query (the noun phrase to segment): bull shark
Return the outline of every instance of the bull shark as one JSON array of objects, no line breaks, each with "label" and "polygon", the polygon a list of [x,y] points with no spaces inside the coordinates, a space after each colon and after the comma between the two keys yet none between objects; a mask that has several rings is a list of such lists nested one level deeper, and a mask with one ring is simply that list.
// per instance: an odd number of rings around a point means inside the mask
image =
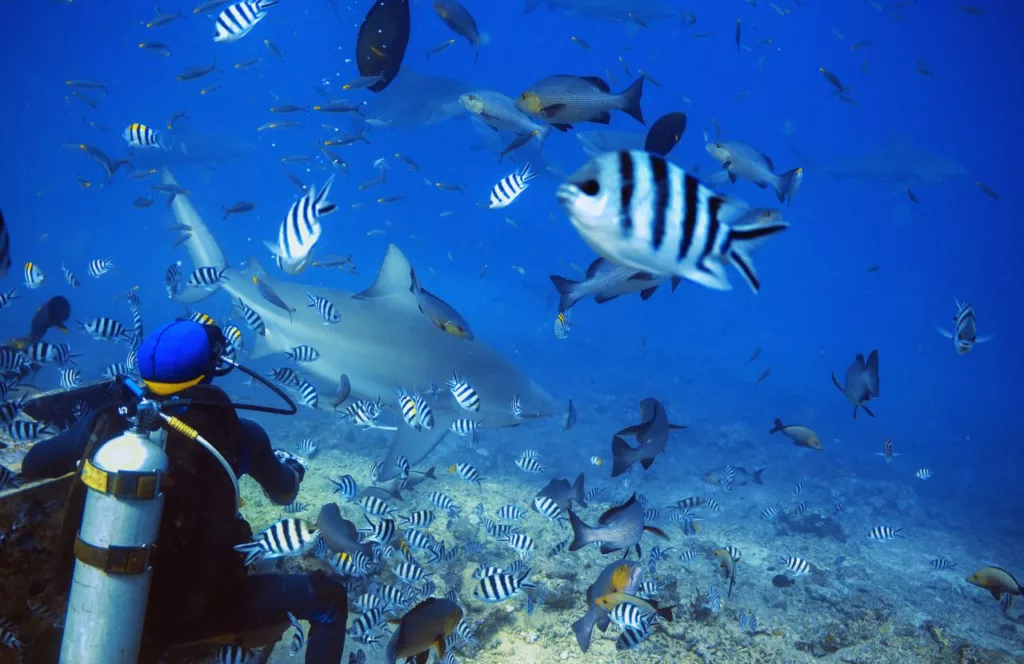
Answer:
[{"label": "bull shark", "polygon": [[[436,421],[435,428],[416,431],[400,421],[379,475],[381,483],[400,475],[397,458],[404,455],[412,466],[423,460],[448,432],[455,418],[471,416],[489,429],[521,424],[508,405],[517,393],[523,410],[522,419],[529,420],[554,416],[559,409],[549,394],[481,340],[466,341],[436,328],[420,311],[412,287],[415,272],[397,245],[389,246],[373,286],[358,294],[324,287],[300,285],[269,274],[252,258],[247,269],[239,270],[229,264],[215,239],[186,195],[176,195],[171,205],[176,221],[192,227],[192,235],[184,244],[194,265],[225,268],[225,279],[212,291],[189,287],[174,299],[182,304],[195,304],[220,291],[237,303],[241,299],[261,316],[267,327],[266,335],[259,338],[249,357],[254,359],[288,351],[297,345],[308,345],[320,351],[321,359],[303,366],[303,376],[322,389],[335,390],[340,374],[348,374],[353,398],[377,400],[397,405],[397,389],[427,388],[432,379],[440,384],[454,372],[467,378],[480,397],[479,412],[461,411],[449,393],[432,403]],[[327,326],[313,307],[306,306],[308,294],[325,298],[335,306],[341,321]],[[253,280],[254,275],[297,311],[290,314],[262,298]],[[163,170],[163,183],[177,185],[172,173]]]}]

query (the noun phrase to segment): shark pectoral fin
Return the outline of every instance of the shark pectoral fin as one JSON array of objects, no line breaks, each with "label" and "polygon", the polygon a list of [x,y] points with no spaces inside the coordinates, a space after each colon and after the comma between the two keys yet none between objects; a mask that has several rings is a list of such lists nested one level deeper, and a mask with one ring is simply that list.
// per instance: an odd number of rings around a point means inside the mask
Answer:
[{"label": "shark pectoral fin", "polygon": [[979,336],[975,338],[975,343],[985,343],[990,341],[995,338],[996,334],[989,334],[987,335]]},{"label": "shark pectoral fin", "polygon": [[935,328],[938,333],[947,338],[952,339],[953,337],[953,333],[941,327],[937,326]]},{"label": "shark pectoral fin", "polygon": [[396,300],[407,299],[410,307],[418,307],[416,295],[413,290],[415,275],[408,260],[396,245],[390,244],[383,260],[376,279],[371,287],[353,296],[354,299],[369,299],[392,298]]},{"label": "shark pectoral fin", "polygon": [[451,425],[455,418],[453,415],[442,415],[435,413],[436,417],[435,427],[431,430],[425,429],[417,431],[403,423],[399,423],[386,457],[383,461],[378,480],[382,482],[398,477],[400,470],[397,463],[398,456],[405,456],[409,462],[414,467],[426,457],[448,433]]},{"label": "shark pectoral fin", "polygon": [[246,272],[247,276],[263,276],[267,274],[266,270],[257,258],[253,257],[248,258]]}]

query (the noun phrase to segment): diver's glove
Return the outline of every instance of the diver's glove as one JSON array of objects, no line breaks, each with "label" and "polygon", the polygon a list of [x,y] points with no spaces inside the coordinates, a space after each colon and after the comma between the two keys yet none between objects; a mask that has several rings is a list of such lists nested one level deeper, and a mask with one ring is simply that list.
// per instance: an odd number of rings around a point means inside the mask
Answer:
[{"label": "diver's glove", "polygon": [[282,450],[274,449],[274,456],[281,462],[288,466],[295,471],[298,476],[300,483],[304,478],[305,473],[308,469],[308,462],[301,457],[292,453]]}]

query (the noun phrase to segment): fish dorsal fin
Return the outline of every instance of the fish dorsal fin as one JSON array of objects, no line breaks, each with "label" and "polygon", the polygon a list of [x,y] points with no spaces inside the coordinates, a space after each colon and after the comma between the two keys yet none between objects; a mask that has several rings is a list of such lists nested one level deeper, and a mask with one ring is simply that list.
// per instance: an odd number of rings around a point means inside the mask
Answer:
[{"label": "fish dorsal fin", "polygon": [[599,269],[603,266],[606,261],[602,258],[598,258],[591,263],[588,267],[585,274],[586,279],[591,279],[598,273]]},{"label": "fish dorsal fin", "polygon": [[610,93],[610,86],[604,80],[599,77],[587,76],[581,77],[598,88],[603,92]]},{"label": "fish dorsal fin", "polygon": [[603,525],[609,522],[619,514],[628,509],[631,508],[636,501],[636,494],[634,492],[629,500],[622,504],[611,508],[601,515],[598,520],[598,524]]},{"label": "fish dorsal fin", "polygon": [[247,270],[247,276],[257,276],[264,277],[267,273],[260,261],[254,257],[250,257],[247,262],[246,272]]},{"label": "fish dorsal fin", "polygon": [[762,153],[761,154],[761,155],[769,169],[770,170],[774,172],[775,168],[774,164],[770,158],[766,155]]},{"label": "fish dorsal fin", "polygon": [[414,291],[414,285],[418,285],[415,274],[406,257],[396,245],[390,244],[383,260],[376,279],[371,287],[351,297],[355,299],[369,300],[386,298],[393,299],[407,298],[410,306],[416,306],[416,297]]}]

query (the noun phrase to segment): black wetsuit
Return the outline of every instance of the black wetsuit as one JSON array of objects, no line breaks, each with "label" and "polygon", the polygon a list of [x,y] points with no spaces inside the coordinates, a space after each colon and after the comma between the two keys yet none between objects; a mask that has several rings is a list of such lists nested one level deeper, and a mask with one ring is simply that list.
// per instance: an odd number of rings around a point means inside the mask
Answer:
[{"label": "black wetsuit", "polygon": [[[156,654],[165,644],[186,643],[220,635],[240,633],[286,620],[285,611],[311,621],[306,663],[339,663],[344,647],[347,613],[347,596],[340,580],[327,575],[247,575],[242,556],[231,547],[253,540],[250,526],[235,510],[234,488],[222,465],[208,452],[180,434],[171,433],[165,446],[171,464],[163,480],[165,503],[158,540],[152,556],[153,575],[144,633],[143,655]],[[303,470],[275,458],[267,433],[255,422],[239,418],[222,389],[202,384],[180,393],[177,397],[206,403],[193,405],[176,415],[195,429],[221,453],[237,475],[248,474],[259,483],[270,500],[281,505],[292,502],[298,490]],[[24,458],[21,473],[28,479],[56,477],[73,471],[92,440],[105,441],[123,431],[129,425],[110,408],[97,411],[57,436],[34,446]],[[80,505],[69,504],[67,518],[80,522]],[[113,401],[124,395],[114,392]]]}]

